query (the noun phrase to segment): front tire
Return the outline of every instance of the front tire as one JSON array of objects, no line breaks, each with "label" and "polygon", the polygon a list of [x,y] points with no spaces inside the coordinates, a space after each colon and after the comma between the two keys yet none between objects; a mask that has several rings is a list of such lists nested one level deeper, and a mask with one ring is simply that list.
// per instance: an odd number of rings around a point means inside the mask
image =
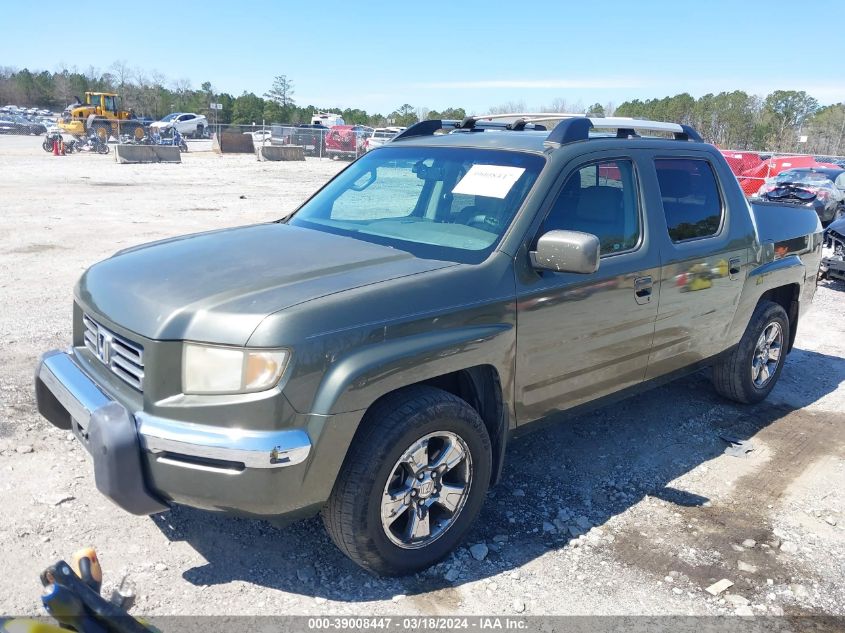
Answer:
[{"label": "front tire", "polygon": [[788,317],[782,306],[771,301],[762,301],[755,309],[744,334],[737,346],[717,361],[713,368],[713,383],[718,393],[726,398],[745,404],[752,404],[760,402],[768,396],[778,380],[783,367],[790,338],[790,325]]},{"label": "front tire", "polygon": [[130,136],[132,140],[136,141],[140,141],[145,135],[145,133],[142,125],[128,123],[123,126],[123,131],[124,135]]},{"label": "front tire", "polygon": [[91,128],[93,132],[97,135],[101,142],[107,143],[111,134],[111,128],[109,125],[101,123],[95,123]]},{"label": "front tire", "polygon": [[382,399],[367,414],[342,467],[331,495],[322,513],[327,531],[339,549],[360,566],[376,574],[401,575],[413,573],[429,567],[447,556],[461,541],[477,516],[483,504],[491,477],[492,455],[489,436],[481,417],[466,401],[440,389],[419,386],[401,390]]}]

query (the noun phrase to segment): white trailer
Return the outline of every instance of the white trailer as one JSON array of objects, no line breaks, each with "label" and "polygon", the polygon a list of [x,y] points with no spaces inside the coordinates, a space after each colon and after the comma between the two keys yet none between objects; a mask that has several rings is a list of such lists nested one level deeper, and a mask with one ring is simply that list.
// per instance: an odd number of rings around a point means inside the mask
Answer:
[{"label": "white trailer", "polygon": [[311,123],[313,125],[322,125],[328,128],[338,125],[346,125],[341,115],[334,113],[316,113],[312,116]]}]

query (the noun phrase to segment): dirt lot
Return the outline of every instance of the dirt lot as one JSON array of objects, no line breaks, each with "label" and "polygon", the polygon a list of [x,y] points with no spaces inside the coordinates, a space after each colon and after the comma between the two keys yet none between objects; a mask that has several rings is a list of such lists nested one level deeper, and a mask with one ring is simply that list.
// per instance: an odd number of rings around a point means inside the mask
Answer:
[{"label": "dirt lot", "polygon": [[[179,234],[275,218],[289,211],[344,164],[315,159],[302,163],[258,163],[252,158],[191,151],[180,165],[117,165],[111,156],[54,157],[43,152],[36,137],[0,137],[0,501],[0,551],[5,552],[5,573],[0,575],[0,613],[40,613],[38,573],[43,566],[83,545],[95,545],[112,583],[128,572],[140,594],[135,612],[157,615],[182,614],[838,614],[845,612],[845,284],[822,283],[774,394],[764,405],[740,408],[717,397],[703,373],[520,439],[510,445],[504,480],[493,492],[464,549],[429,572],[405,579],[379,580],[359,570],[333,547],[316,518],[280,531],[266,522],[220,517],[181,507],[155,518],[128,516],[95,491],[90,463],[77,443],[36,415],[31,385],[38,354],[69,344],[72,286],[84,268],[125,246]],[[749,439],[754,449],[743,457],[727,456],[720,432]],[[716,598],[703,589],[725,577],[735,584]]]}]

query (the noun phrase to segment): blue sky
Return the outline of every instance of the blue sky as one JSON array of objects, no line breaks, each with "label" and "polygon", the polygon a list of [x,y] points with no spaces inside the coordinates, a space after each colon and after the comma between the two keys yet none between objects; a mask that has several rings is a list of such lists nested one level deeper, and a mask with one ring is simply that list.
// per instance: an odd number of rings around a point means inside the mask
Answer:
[{"label": "blue sky", "polygon": [[218,91],[265,93],[275,75],[285,74],[293,81],[298,105],[356,107],[385,114],[405,103],[436,110],[459,105],[477,113],[506,102],[522,102],[534,109],[558,99],[586,104],[670,95],[685,91],[695,95],[737,89],[762,95],[777,89],[804,89],[824,104],[845,101],[845,66],[837,49],[845,19],[845,1],[826,2],[802,16],[798,7],[814,5],[776,0],[652,0],[509,3],[473,2],[389,2],[352,3],[330,0],[290,3],[265,0],[118,3],[141,11],[147,19],[130,19],[123,7],[114,14],[113,27],[89,9],[71,10],[68,0],[4,3],[0,28],[0,66],[54,70],[64,67],[107,69],[116,60],[125,60],[131,67],[160,72],[170,80],[188,79],[195,88],[208,79]]}]

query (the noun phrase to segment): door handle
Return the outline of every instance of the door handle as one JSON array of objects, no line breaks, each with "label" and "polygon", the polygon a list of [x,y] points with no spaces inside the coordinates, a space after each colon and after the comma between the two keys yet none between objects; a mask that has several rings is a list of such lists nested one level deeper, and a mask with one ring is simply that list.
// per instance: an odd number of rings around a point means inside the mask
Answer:
[{"label": "door handle", "polygon": [[636,302],[641,305],[645,304],[650,302],[653,288],[653,280],[651,276],[645,276],[634,279],[634,287]]},{"label": "door handle", "polygon": [[729,259],[729,278],[733,280],[737,279],[741,271],[741,258],[737,257]]}]

